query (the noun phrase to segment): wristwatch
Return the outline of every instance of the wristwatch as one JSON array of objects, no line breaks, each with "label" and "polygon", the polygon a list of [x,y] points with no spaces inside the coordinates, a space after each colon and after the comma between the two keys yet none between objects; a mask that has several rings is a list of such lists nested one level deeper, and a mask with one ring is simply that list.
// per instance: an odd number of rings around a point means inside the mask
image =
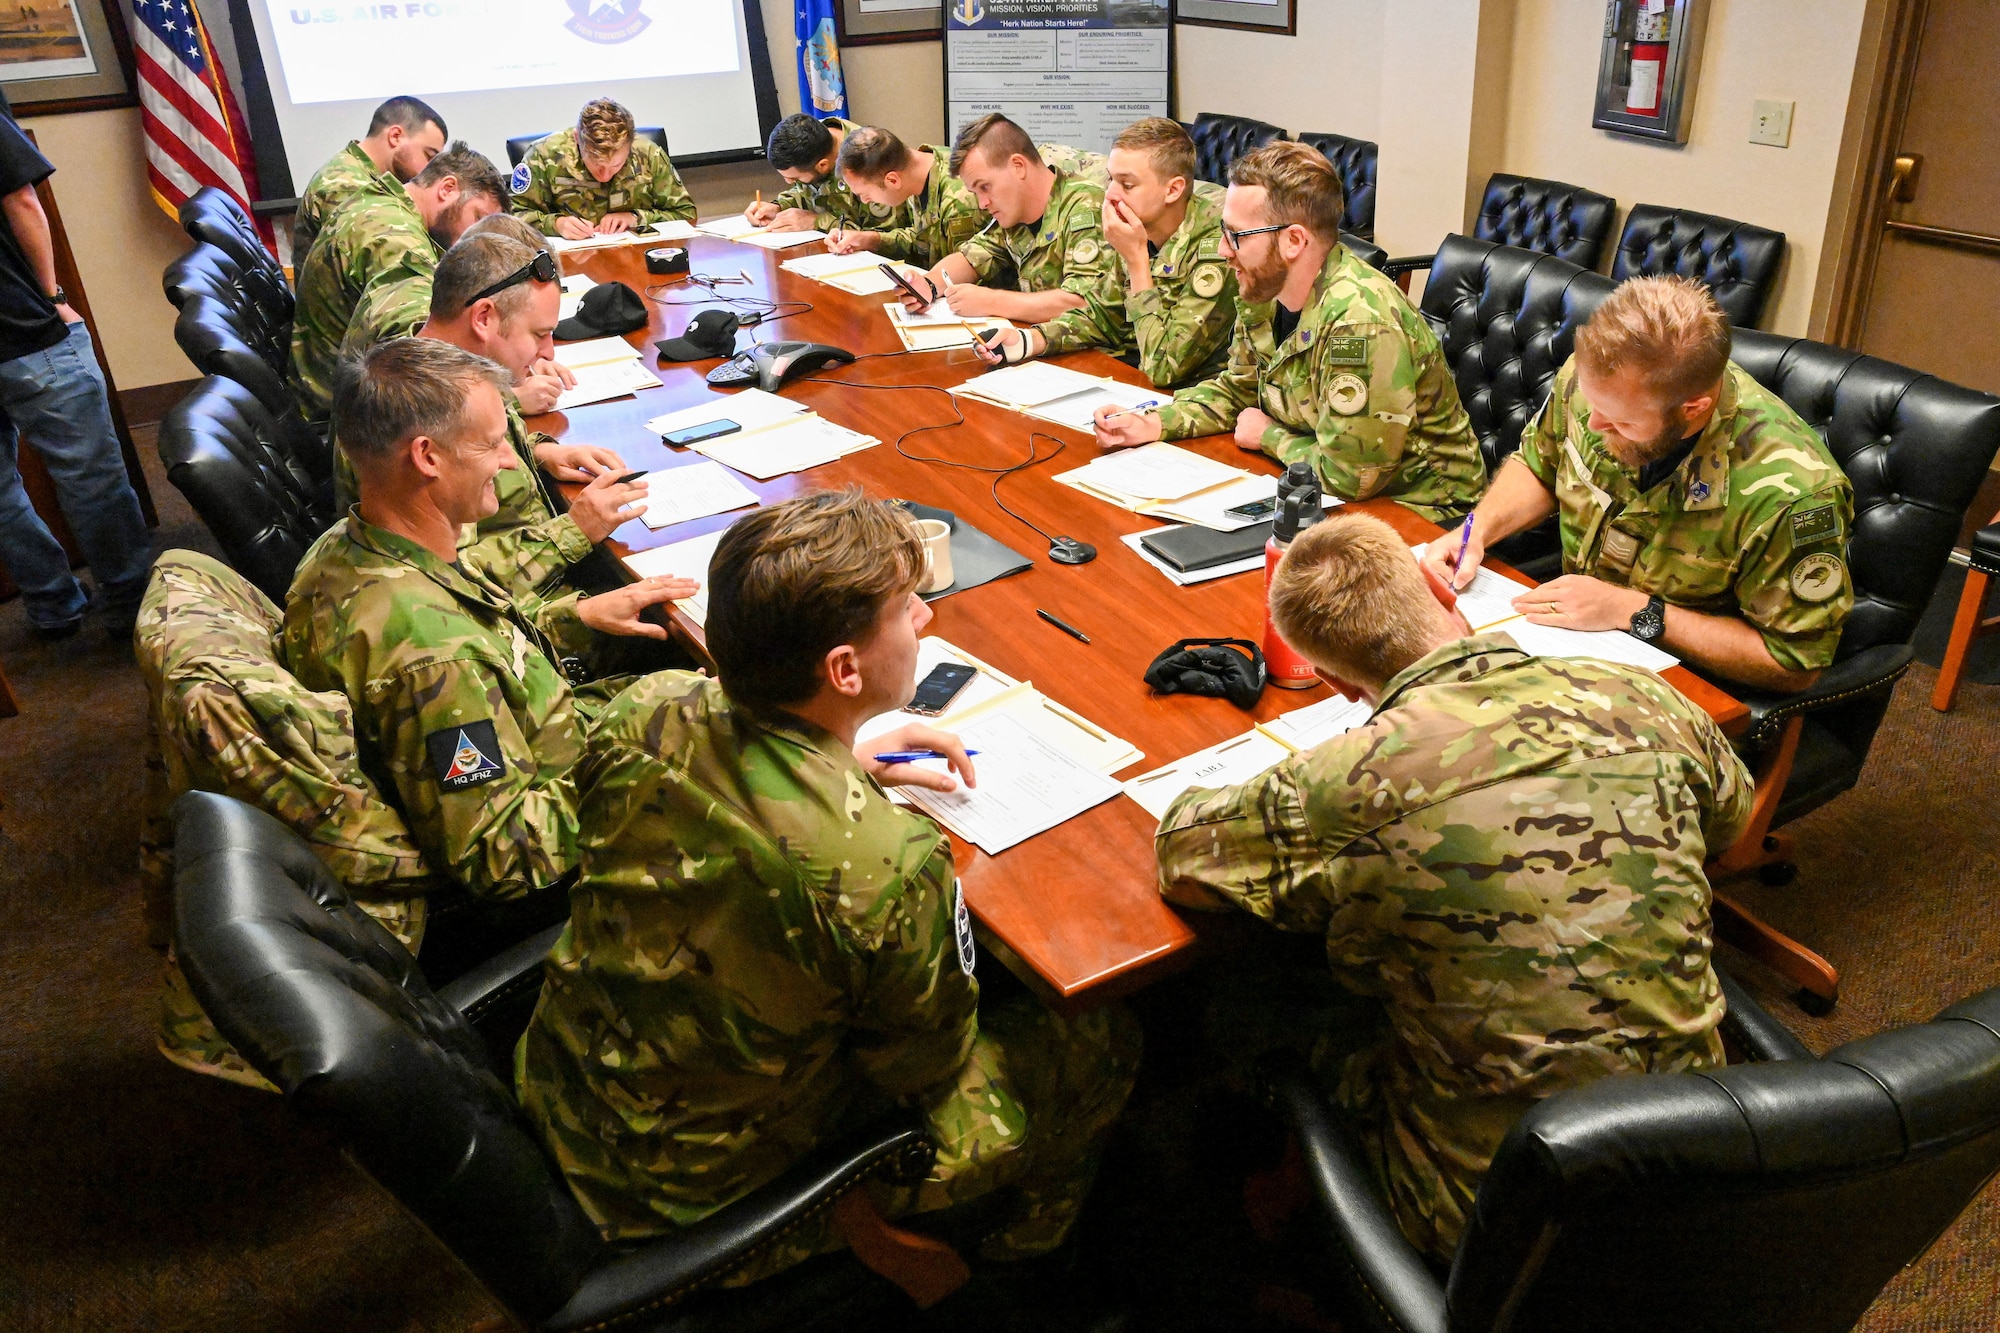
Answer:
[{"label": "wristwatch", "polygon": [[1633,614],[1629,624],[1629,631],[1635,638],[1648,643],[1656,641],[1663,635],[1665,628],[1664,612],[1666,603],[1658,596],[1651,596],[1643,608]]},{"label": "wristwatch", "polygon": [[68,304],[66,293],[59,284],[53,293],[48,294],[47,299],[57,306]]}]

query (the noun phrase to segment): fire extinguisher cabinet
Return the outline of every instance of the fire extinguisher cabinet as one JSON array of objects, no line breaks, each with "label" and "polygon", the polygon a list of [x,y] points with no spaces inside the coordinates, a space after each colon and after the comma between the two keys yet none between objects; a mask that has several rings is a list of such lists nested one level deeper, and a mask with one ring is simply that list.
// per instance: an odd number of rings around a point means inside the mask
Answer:
[{"label": "fire extinguisher cabinet", "polygon": [[1606,18],[1592,126],[1615,133],[1673,143],[1686,142],[1709,0],[1606,0]]}]

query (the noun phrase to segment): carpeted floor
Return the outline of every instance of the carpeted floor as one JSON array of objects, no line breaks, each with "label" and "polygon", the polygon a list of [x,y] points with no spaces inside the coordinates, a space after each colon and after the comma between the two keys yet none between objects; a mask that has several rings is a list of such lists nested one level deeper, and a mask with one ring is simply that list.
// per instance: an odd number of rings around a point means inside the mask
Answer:
[{"label": "carpeted floor", "polygon": [[[0,608],[0,658],[21,697],[25,715],[0,722],[0,1040],[0,1327],[9,1330],[310,1330],[314,1333],[463,1331],[499,1312],[444,1252],[322,1141],[289,1119],[278,1100],[181,1073],[154,1054],[150,1029],[159,958],[143,945],[132,863],[140,782],[141,682],[126,653],[93,630],[56,646],[35,643],[16,603]],[[1928,1016],[1954,999],[2000,982],[2000,848],[1993,811],[2000,808],[2000,686],[1968,684],[1955,713],[1941,717],[1925,704],[1935,675],[1919,666],[1902,686],[1861,788],[1799,824],[1801,878],[1792,887],[1746,891],[1755,909],[1824,952],[1844,973],[1843,1001],[1830,1017],[1811,1020],[1784,1001],[1784,988],[1739,959],[1727,960],[1816,1048]],[[1986,1332],[2000,1326],[2000,1187],[1994,1188],[1881,1297],[1864,1329]],[[159,544],[214,548],[156,466],[146,446],[163,520]],[[1233,1326],[1287,1326],[1246,1312]],[[1209,1254],[1219,1284],[1233,1260]]]}]

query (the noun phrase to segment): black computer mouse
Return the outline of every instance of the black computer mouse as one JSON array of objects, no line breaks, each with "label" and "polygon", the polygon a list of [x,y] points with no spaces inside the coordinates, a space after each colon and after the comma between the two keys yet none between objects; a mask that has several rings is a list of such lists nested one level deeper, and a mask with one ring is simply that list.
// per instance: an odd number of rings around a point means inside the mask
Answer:
[{"label": "black computer mouse", "polygon": [[1096,559],[1097,551],[1095,547],[1066,536],[1058,536],[1052,539],[1049,555],[1053,561],[1067,565],[1080,565]]}]

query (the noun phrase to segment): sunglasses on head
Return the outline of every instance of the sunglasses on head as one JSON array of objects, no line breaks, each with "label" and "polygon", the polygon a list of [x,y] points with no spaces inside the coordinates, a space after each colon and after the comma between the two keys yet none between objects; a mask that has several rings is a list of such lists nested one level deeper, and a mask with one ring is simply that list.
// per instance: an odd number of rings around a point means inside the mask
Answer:
[{"label": "sunglasses on head", "polygon": [[560,275],[555,257],[549,251],[538,251],[533,260],[508,276],[477,292],[464,303],[466,309],[480,300],[492,297],[514,286],[532,279],[537,282],[552,283],[558,281]]}]

